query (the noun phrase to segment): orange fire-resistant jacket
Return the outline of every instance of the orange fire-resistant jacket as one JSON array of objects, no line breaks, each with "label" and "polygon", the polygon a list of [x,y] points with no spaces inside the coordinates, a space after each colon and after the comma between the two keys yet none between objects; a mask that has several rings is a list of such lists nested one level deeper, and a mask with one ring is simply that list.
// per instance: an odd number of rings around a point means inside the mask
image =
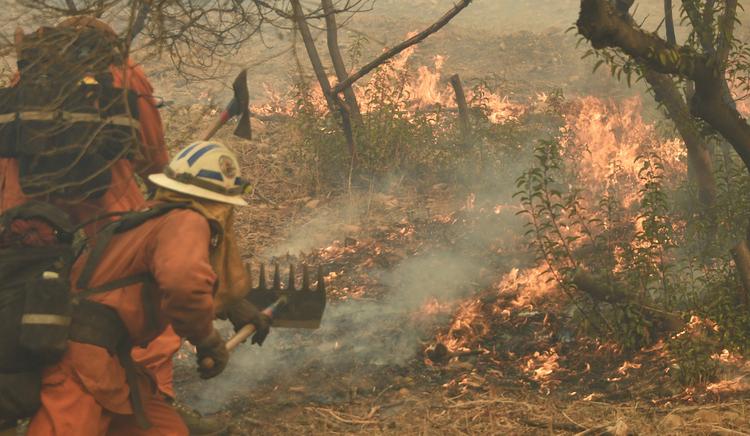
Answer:
[{"label": "orange fire-resistant jacket", "polygon": [[[216,276],[209,262],[211,231],[207,220],[197,212],[190,210],[174,210],[160,217],[152,219],[134,229],[113,237],[95,270],[89,286],[96,287],[120,278],[150,272],[158,285],[149,302],[156,308],[156,319],[149,320],[141,292],[142,285],[138,284],[89,297],[115,309],[126,326],[132,343],[136,345],[144,345],[161,333],[170,322],[176,333],[197,344],[212,332],[214,318],[213,293]],[[73,367],[89,374],[79,374],[86,388],[105,408],[119,413],[123,410],[129,410],[129,404],[107,404],[115,398],[117,403],[127,398],[128,387],[124,380],[124,373],[115,356],[110,356],[104,348],[85,346],[92,349],[70,363]],[[74,284],[89,256],[85,254],[75,263],[71,276]]]},{"label": "orange fire-resistant jacket", "polygon": [[[144,344],[153,339],[171,323],[176,333],[197,344],[212,332],[214,314],[213,293],[216,276],[209,262],[211,231],[207,219],[193,210],[178,209],[152,219],[137,227],[112,238],[94,271],[89,286],[96,287],[120,278],[150,272],[156,283],[156,288],[147,295],[155,309],[155,318],[149,319],[140,283],[89,297],[116,310],[126,327],[133,344]],[[70,341],[65,355],[59,363],[45,369],[42,380],[41,407],[30,423],[29,435],[124,434],[139,434],[133,426],[133,411],[129,398],[130,391],[124,369],[117,358],[101,347]],[[188,434],[175,411],[167,406],[154,388],[153,380],[149,389],[148,376],[141,376],[141,391],[146,415],[156,428],[146,434]],[[84,253],[73,266],[71,281],[75,284],[88,259],[88,253]],[[111,431],[118,416],[125,419],[125,430],[119,433]]]},{"label": "orange fire-resistant jacket", "polygon": [[[133,161],[122,159],[111,166],[112,182],[109,190],[100,198],[76,204],[66,207],[76,221],[81,222],[103,213],[118,211],[126,211],[140,208],[145,200],[133,176],[136,172],[143,177],[161,171],[168,163],[168,154],[165,146],[162,122],[153,95],[153,89],[141,67],[131,60],[127,60],[127,67],[110,65],[115,87],[124,87],[139,93],[138,105],[141,127],[142,148]],[[19,181],[18,163],[14,158],[0,158],[0,212],[24,203],[29,199],[22,192]]]},{"label": "orange fire-resistant jacket", "polygon": [[[146,273],[150,273],[156,281],[158,290],[152,297],[151,302],[156,309],[157,319],[147,321],[139,284],[92,296],[91,299],[112,307],[118,312],[126,327],[134,344],[145,344],[154,338],[170,323],[177,334],[197,344],[212,331],[214,315],[213,308],[213,293],[216,276],[209,261],[211,230],[207,219],[196,211],[185,209],[178,209],[147,221],[135,228],[112,238],[97,265],[88,287],[96,287],[120,278]],[[71,281],[75,284],[83,266],[88,259],[88,253],[84,253],[76,262],[71,272]]]}]

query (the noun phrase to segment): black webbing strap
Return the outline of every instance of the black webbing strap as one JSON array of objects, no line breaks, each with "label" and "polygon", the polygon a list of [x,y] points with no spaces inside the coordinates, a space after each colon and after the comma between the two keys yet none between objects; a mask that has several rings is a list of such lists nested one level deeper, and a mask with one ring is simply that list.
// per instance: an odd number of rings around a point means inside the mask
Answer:
[{"label": "black webbing strap", "polygon": [[130,399],[137,425],[143,429],[149,429],[151,425],[146,416],[140,391],[140,388],[138,384],[137,371],[131,355],[132,346],[128,343],[126,343],[117,350],[118,359],[125,371],[126,379],[130,389]]},{"label": "black webbing strap", "polygon": [[144,283],[153,281],[150,273],[144,272],[145,273],[140,273],[114,280],[97,287],[85,289],[85,290],[75,294],[75,298],[80,301],[87,298],[92,295],[107,292],[140,283]]},{"label": "black webbing strap", "polygon": [[[172,210],[177,209],[185,209],[191,206],[187,203],[160,203],[141,211],[131,212],[123,214],[120,219],[109,224],[102,229],[96,236],[93,247],[90,252],[86,263],[83,268],[76,285],[78,289],[87,289],[91,279],[110,241],[115,234],[122,233],[137,227],[149,220],[163,215]],[[118,288],[114,287],[103,291],[93,292],[96,293]],[[125,286],[134,283],[127,283]],[[108,284],[98,287],[108,286]]]},{"label": "black webbing strap", "polygon": [[93,247],[85,264],[76,284],[78,289],[87,289],[94,272],[110,241],[116,232],[118,222],[114,222],[103,229],[97,236]]},{"label": "black webbing strap", "polygon": [[[110,308],[102,304],[93,302],[84,299],[94,294],[102,293],[139,283],[143,283],[141,299],[143,303],[147,328],[156,329],[157,320],[156,308],[148,294],[153,291],[153,286],[148,286],[155,283],[150,273],[146,272],[111,281],[101,286],[84,290],[73,297],[82,305],[98,305],[114,311]],[[136,368],[131,356],[132,344],[127,338],[127,332],[123,326],[123,331],[126,336],[126,340],[122,340],[113,351],[111,345],[95,344],[104,347],[117,356],[119,361],[125,372],[126,380],[130,390],[129,398],[132,406],[137,425],[143,429],[149,429],[151,425],[146,416],[139,388]],[[118,322],[123,323],[115,311]],[[90,325],[97,323],[88,321],[84,323]],[[70,339],[75,340],[73,334]],[[78,341],[92,343],[85,340]]]},{"label": "black webbing strap", "polygon": [[148,429],[151,425],[146,417],[138,383],[138,377],[136,368],[130,353],[132,348],[127,329],[117,312],[112,308],[103,304],[88,300],[82,300],[73,308],[73,321],[70,328],[69,339],[76,342],[89,344],[104,348],[112,355],[117,357],[125,372],[126,379],[130,392],[129,397],[137,424],[144,429]]},{"label": "black webbing strap", "polygon": [[101,303],[89,300],[84,300],[73,306],[72,317],[69,333],[69,340],[98,346],[106,349],[111,355],[115,355],[122,343],[128,341],[128,332],[124,323],[119,316],[116,310]]}]

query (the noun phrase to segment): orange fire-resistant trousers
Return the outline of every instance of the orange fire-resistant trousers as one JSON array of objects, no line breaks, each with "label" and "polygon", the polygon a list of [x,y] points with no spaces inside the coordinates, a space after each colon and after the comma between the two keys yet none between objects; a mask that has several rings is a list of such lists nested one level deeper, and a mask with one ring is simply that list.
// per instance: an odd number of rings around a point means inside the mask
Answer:
[{"label": "orange fire-resistant trousers", "polygon": [[[145,414],[151,426],[147,430],[139,427],[132,412],[127,390],[121,388],[126,384],[124,371],[114,360],[96,354],[107,353],[105,349],[91,345],[70,342],[68,352],[61,362],[45,370],[41,396],[42,406],[30,423],[27,436],[102,436],[106,435],[127,436],[187,436],[189,432],[178,413],[167,402],[164,395],[156,389],[148,374],[139,374],[139,388]],[[90,366],[81,363],[91,361]]]}]

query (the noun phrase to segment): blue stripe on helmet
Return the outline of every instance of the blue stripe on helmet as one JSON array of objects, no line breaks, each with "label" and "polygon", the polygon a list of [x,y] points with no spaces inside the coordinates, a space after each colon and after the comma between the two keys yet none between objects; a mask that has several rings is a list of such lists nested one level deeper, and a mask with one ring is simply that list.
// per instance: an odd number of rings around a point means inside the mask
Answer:
[{"label": "blue stripe on helmet", "polygon": [[222,182],[224,181],[222,174],[216,171],[209,170],[205,169],[201,169],[197,174],[196,176],[199,177],[211,179],[216,180]]},{"label": "blue stripe on helmet", "polygon": [[219,148],[219,146],[215,144],[209,144],[195,152],[187,161],[189,166],[191,166],[201,157],[208,152],[214,149]]},{"label": "blue stripe on helmet", "polygon": [[188,147],[179,154],[177,158],[178,160],[183,158],[189,153],[197,146],[200,144],[198,143],[194,143]]}]

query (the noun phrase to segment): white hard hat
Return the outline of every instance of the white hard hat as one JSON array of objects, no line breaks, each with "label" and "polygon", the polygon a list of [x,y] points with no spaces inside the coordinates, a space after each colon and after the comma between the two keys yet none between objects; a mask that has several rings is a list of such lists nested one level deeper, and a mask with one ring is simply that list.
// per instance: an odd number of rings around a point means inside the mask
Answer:
[{"label": "white hard hat", "polygon": [[245,185],[240,175],[239,163],[234,153],[221,143],[210,141],[200,141],[192,144],[181,150],[165,169],[162,174],[151,174],[148,179],[155,184],[164,188],[196,197],[240,206],[244,206],[248,204],[242,197]]}]

